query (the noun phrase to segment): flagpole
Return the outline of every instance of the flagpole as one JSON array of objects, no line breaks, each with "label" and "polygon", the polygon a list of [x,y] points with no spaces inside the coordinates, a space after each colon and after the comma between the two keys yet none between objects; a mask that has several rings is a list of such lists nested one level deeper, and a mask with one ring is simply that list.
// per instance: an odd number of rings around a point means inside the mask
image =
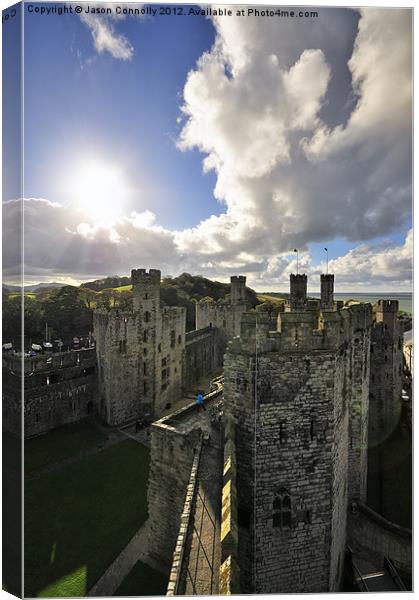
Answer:
[{"label": "flagpole", "polygon": [[297,258],[297,274],[298,276],[299,268],[299,262],[298,249],[294,249],[295,254],[296,252]]}]

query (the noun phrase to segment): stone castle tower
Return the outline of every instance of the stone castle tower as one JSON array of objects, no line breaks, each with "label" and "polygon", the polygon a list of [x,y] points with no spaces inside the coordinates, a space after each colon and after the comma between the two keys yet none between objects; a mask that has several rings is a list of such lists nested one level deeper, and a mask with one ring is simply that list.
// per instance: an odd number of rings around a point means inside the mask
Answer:
[{"label": "stone castle tower", "polygon": [[401,401],[403,358],[403,337],[398,316],[398,302],[394,300],[379,300],[373,307],[374,322],[371,339],[370,405],[369,434],[370,445],[375,446],[389,437],[399,422],[401,411]]},{"label": "stone castle tower", "polygon": [[181,397],[184,377],[186,312],[183,307],[160,307],[160,289],[161,275],[160,271],[152,269],[148,272],[144,269],[132,270],[133,299],[132,310],[106,309],[99,309],[94,312],[94,332],[96,343],[100,400],[98,410],[100,416],[110,425],[117,425],[143,417],[153,418],[160,415],[163,410],[174,401]]},{"label": "stone castle tower", "polygon": [[230,339],[240,334],[240,325],[241,317],[247,309],[246,296],[246,276],[232,276],[230,280],[231,284],[230,293],[230,302],[222,300],[202,303],[203,302],[196,303],[196,329],[200,329],[208,327],[216,327],[225,334],[226,339]]},{"label": "stone castle tower", "polygon": [[272,321],[265,315],[250,313],[243,315],[240,336],[230,342],[225,359],[225,418],[235,431],[238,500],[240,587],[242,591],[258,593],[321,592],[338,590],[342,579],[346,538],[346,518],[348,503],[355,498],[365,500],[366,494],[370,331],[372,320],[370,305],[357,305],[337,310],[333,298],[333,275],[321,276],[321,301],[307,301],[307,276],[291,275],[290,303],[285,312],[279,314],[276,330],[272,331]]}]

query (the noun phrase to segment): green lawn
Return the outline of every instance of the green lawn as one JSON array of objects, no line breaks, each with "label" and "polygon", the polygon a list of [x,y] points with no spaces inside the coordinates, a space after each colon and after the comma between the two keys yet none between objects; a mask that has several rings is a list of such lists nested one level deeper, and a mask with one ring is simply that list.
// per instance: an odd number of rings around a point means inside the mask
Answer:
[{"label": "green lawn", "polygon": [[106,437],[89,421],[85,421],[76,424],[68,425],[52,431],[44,435],[25,441],[25,472],[28,473],[65,459],[97,445],[106,440]]},{"label": "green lawn", "polygon": [[412,455],[411,442],[399,425],[389,438],[378,447],[368,449],[368,505],[374,510],[389,520],[403,527],[412,528]]},{"label": "green lawn", "polygon": [[138,561],[125,579],[116,591],[115,590],[114,596],[145,596],[156,595],[165,596],[168,582],[168,577],[160,572],[152,568],[140,561]]},{"label": "green lawn", "polygon": [[127,440],[91,456],[27,483],[25,489],[25,596],[84,596],[126,545],[148,516],[146,498],[149,464],[149,449],[132,440]]}]

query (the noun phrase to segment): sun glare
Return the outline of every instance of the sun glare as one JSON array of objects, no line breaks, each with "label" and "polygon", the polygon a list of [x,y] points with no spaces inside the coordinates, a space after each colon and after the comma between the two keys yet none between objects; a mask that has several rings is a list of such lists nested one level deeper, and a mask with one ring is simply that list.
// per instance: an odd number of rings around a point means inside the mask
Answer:
[{"label": "sun glare", "polygon": [[127,185],[122,172],[117,168],[107,165],[95,162],[90,162],[75,171],[71,182],[72,198],[77,207],[97,223],[102,223],[106,225],[110,225],[116,221],[118,217],[123,214],[125,205],[127,200]]}]

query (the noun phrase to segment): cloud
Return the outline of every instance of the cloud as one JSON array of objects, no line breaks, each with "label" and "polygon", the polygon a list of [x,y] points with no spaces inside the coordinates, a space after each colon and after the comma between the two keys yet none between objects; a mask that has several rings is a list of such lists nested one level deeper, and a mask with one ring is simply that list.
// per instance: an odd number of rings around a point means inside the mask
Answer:
[{"label": "cloud", "polygon": [[155,217],[149,210],[144,213],[134,213],[117,221],[112,227],[105,227],[99,224],[80,222],[80,213],[70,207],[65,207],[41,198],[29,198],[22,201],[14,200],[3,204],[3,256],[4,278],[10,281],[18,279],[21,259],[20,247],[19,224],[23,205],[25,228],[25,278],[38,280],[39,276],[50,280],[59,274],[81,280],[95,276],[104,276],[113,273],[126,273],[140,265],[151,265],[166,270],[170,266],[178,272],[181,267],[182,257],[177,251],[174,242],[174,233],[155,224]]},{"label": "cloud", "polygon": [[[151,209],[127,215],[109,227],[82,220],[76,210],[41,199],[25,199],[25,236],[26,276],[35,278],[64,276],[82,279],[126,272],[137,266],[153,266],[173,275],[187,271],[225,280],[232,274],[247,274],[249,283],[258,289],[287,288],[290,269],[295,269],[293,247],[300,248],[300,267],[316,278],[322,267],[314,262],[308,250],[315,241],[328,245],[335,239],[351,240],[353,247],[348,253],[330,262],[340,286],[409,287],[411,276],[411,231],[402,246],[373,242],[411,227],[411,10],[363,9],[359,11],[323,8],[317,20],[213,18],[216,35],[213,49],[203,54],[185,81],[181,110],[182,124],[177,146],[184,152],[201,151],[204,170],[216,173],[214,194],[222,206],[222,212],[184,230],[174,231],[161,226]],[[98,52],[108,51],[117,58],[129,60],[133,51],[128,41],[116,33],[110,20],[91,15],[88,21]],[[19,223],[19,202],[13,201],[3,205],[5,228],[5,274],[11,279],[18,271],[20,249],[14,233]]]},{"label": "cloud", "polygon": [[[329,262],[329,270],[335,273],[337,278],[346,284],[364,285],[368,284],[374,290],[378,285],[389,288],[401,286],[412,287],[413,235],[413,230],[409,230],[406,236],[404,244],[399,246],[390,244],[374,245],[361,245],[351,250],[345,255]],[[318,267],[317,272],[321,272]]]},{"label": "cloud", "polygon": [[[339,291],[361,289],[367,289],[375,291],[404,290],[411,290],[412,284],[413,238],[413,231],[409,230],[402,245],[398,245],[388,241],[374,244],[361,244],[350,250],[345,254],[329,261],[328,268],[330,272],[335,274],[335,283]],[[277,257],[273,257],[262,264],[259,273],[255,274],[254,285],[259,289],[273,287],[286,290],[289,284],[289,275],[296,272],[296,258],[289,255],[283,255]],[[299,271],[306,273],[309,279],[309,287],[315,289],[318,285],[320,273],[326,273],[326,265],[324,261],[316,265],[308,251],[299,255]]]},{"label": "cloud", "polygon": [[[211,217],[177,235],[176,243],[183,252],[200,253],[211,258],[211,262],[220,264],[246,250],[254,262],[266,260],[295,246],[306,249],[310,243],[341,238],[357,241],[381,237],[407,225],[411,212],[411,11],[362,9],[360,14],[341,10],[338,18],[335,12],[322,9],[319,19],[305,23],[294,19],[283,25],[274,20],[231,18],[215,18],[216,38],[213,48],[201,57],[185,84],[182,109],[184,121],[178,144],[183,151],[198,149],[203,155],[203,169],[215,171],[217,178],[214,195],[226,208],[221,215]],[[332,82],[340,80],[340,91]]]},{"label": "cloud", "polygon": [[89,29],[93,38],[94,46],[98,53],[109,52],[114,58],[122,60],[131,60],[134,54],[134,48],[126,37],[116,32],[111,20],[121,20],[116,18],[116,15],[108,18],[104,16],[83,12],[79,15],[81,20]]},{"label": "cloud", "polygon": [[[176,275],[184,271],[227,280],[231,274],[247,273],[249,284],[260,290],[267,289],[287,289],[290,273],[296,271],[296,259],[294,254],[285,254],[257,260],[250,254],[243,250],[233,257],[218,262],[199,254],[182,252],[176,242],[177,233],[166,229],[156,223],[155,215],[149,211],[134,213],[117,221],[110,227],[92,223],[79,222],[79,213],[70,207],[65,207],[41,198],[29,198],[22,201],[15,200],[3,204],[3,256],[4,280],[13,283],[19,279],[20,251],[20,242],[17,230],[23,205],[25,221],[25,277],[28,283],[55,280],[79,281],[114,274],[128,274],[132,268],[140,266],[160,268],[164,274]],[[410,289],[412,274],[413,233],[410,229],[403,244],[399,246],[388,242],[379,244],[360,244],[344,255],[329,261],[329,271],[335,273],[337,285],[341,291],[346,287],[352,289],[366,287],[370,289]],[[299,267],[314,281],[325,269],[324,263],[316,264],[307,250],[299,255]]]}]

